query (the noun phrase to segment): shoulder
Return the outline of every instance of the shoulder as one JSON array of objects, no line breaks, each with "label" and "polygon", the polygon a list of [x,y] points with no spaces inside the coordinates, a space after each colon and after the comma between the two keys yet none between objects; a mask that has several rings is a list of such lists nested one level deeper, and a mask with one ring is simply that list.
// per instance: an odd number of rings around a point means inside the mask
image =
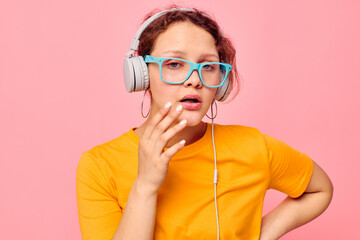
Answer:
[{"label": "shoulder", "polygon": [[214,134],[217,141],[217,145],[226,147],[232,151],[237,152],[241,151],[242,153],[257,154],[255,155],[262,154],[266,154],[266,146],[264,136],[257,128],[247,126],[239,125],[226,125],[214,124]]},{"label": "shoulder", "polygon": [[245,147],[253,150],[269,152],[297,151],[288,145],[284,142],[271,136],[264,134],[256,128],[247,126],[239,125],[225,125],[215,124],[214,126],[215,132],[215,136],[219,137],[223,141],[237,146],[241,145]]},{"label": "shoulder", "polygon": [[247,126],[239,125],[228,125],[214,124],[215,135],[216,134],[220,135],[223,137],[236,138],[234,139],[243,138],[263,139],[264,137],[262,133],[256,128]]},{"label": "shoulder", "polygon": [[139,139],[132,129],[127,132],[116,138],[101,144],[95,146],[88,150],[83,152],[80,160],[78,164],[78,169],[98,168],[105,169],[110,169],[119,164],[119,161],[126,161],[127,158],[133,158],[133,155],[137,153],[138,143]]},{"label": "shoulder", "polygon": [[132,129],[124,133],[118,137],[101,144],[97,145],[86,151],[86,153],[87,153],[95,157],[103,157],[107,155],[117,154],[123,152],[132,151],[137,148],[138,143],[139,139]]}]

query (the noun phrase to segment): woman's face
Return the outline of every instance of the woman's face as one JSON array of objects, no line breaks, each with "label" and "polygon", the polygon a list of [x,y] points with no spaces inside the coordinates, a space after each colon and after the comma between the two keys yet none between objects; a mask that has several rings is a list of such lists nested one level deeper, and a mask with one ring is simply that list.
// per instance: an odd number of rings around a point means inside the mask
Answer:
[{"label": "woman's face", "polygon": [[[166,83],[161,80],[159,69],[159,65],[155,63],[148,64],[150,80],[150,90],[152,97],[151,116],[154,116],[167,102],[171,102],[173,107],[183,105],[183,111],[178,120],[187,119],[187,126],[195,126],[199,124],[209,108],[217,90],[216,88],[209,88],[203,85],[196,70],[194,70],[189,78],[184,83],[175,85]],[[151,55],[155,57],[174,57],[184,59],[195,63],[210,62],[219,62],[218,52],[215,44],[215,40],[212,35],[200,27],[186,21],[187,22],[177,22],[170,25],[167,30],[160,34],[155,41],[152,50]],[[197,99],[196,101],[183,100],[188,98]]]}]

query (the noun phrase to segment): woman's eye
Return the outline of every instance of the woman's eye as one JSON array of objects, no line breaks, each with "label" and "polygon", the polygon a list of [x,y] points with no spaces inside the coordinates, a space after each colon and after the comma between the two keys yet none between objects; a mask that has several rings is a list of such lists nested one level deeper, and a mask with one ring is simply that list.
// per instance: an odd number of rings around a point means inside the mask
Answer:
[{"label": "woman's eye", "polygon": [[173,63],[169,63],[168,65],[173,68],[179,67],[180,65],[180,64],[176,62],[171,62]]},{"label": "woman's eye", "polygon": [[205,64],[202,68],[205,70],[214,70],[215,69],[214,65],[208,64],[206,66]]},{"label": "woman's eye", "polygon": [[176,61],[166,61],[168,62],[164,62],[165,66],[170,69],[178,69],[182,67],[184,65],[180,63],[182,62]]}]

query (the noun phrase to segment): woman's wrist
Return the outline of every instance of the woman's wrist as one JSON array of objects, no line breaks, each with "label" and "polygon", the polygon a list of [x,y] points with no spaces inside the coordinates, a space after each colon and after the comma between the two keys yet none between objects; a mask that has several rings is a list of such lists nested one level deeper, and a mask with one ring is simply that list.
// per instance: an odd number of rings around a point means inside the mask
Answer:
[{"label": "woman's wrist", "polygon": [[147,198],[156,197],[157,197],[158,193],[158,189],[155,188],[150,186],[149,184],[143,182],[137,178],[136,178],[132,187],[133,190],[137,195],[142,196]]}]

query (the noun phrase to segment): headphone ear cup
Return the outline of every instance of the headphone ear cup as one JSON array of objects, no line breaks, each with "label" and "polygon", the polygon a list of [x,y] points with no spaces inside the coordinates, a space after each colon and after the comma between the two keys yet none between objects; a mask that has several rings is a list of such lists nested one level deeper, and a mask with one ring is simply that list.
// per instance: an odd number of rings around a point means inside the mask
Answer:
[{"label": "headphone ear cup", "polygon": [[129,92],[140,91],[148,89],[149,85],[149,78],[147,66],[142,56],[135,56],[137,57],[126,58],[124,59],[123,66],[124,81],[126,89]]},{"label": "headphone ear cup", "polygon": [[131,92],[135,91],[134,85],[134,73],[133,66],[131,58],[125,57],[125,58],[123,62],[123,77],[126,90],[130,93]]},{"label": "headphone ear cup", "polygon": [[[230,85],[230,81],[227,79],[222,86],[218,88],[216,93],[215,96],[215,100],[222,102],[226,100],[231,91]],[[223,81],[224,75],[222,74],[220,75],[221,81]]]}]

